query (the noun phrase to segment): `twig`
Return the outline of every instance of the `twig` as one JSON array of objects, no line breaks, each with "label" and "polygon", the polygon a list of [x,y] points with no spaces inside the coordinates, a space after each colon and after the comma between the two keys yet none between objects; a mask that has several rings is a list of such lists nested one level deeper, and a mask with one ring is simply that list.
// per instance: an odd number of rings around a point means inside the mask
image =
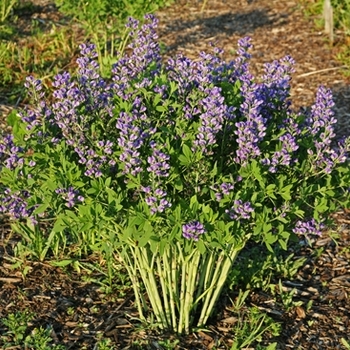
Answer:
[{"label": "twig", "polygon": [[320,70],[315,71],[302,74],[297,76],[298,78],[302,77],[306,77],[311,75],[325,72],[335,70],[346,68],[350,68],[346,65],[343,65],[343,66],[328,68]]}]

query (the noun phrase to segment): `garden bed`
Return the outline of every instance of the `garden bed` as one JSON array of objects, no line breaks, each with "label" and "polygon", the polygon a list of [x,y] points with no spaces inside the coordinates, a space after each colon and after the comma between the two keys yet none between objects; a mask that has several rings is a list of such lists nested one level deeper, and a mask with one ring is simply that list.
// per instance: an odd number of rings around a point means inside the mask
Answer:
[{"label": "garden bed", "polygon": [[[51,327],[51,337],[55,344],[62,344],[68,349],[93,349],[99,339],[118,349],[226,349],[232,346],[237,325],[254,321],[252,313],[253,306],[282,326],[281,334],[275,337],[268,332],[261,338],[261,344],[267,345],[277,341],[277,349],[345,349],[341,339],[349,341],[350,311],[349,301],[350,285],[349,247],[350,239],[350,214],[347,209],[335,215],[337,225],[332,232],[324,232],[322,236],[314,240],[312,249],[306,245],[295,251],[294,261],[305,258],[301,269],[289,279],[287,274],[293,270],[293,263],[285,264],[286,276],[277,261],[269,264],[269,269],[278,271],[262,288],[252,287],[252,292],[239,310],[232,310],[240,292],[236,289],[228,291],[222,301],[219,314],[211,319],[207,331],[199,331],[183,337],[174,337],[140,325],[129,281],[121,279],[125,272],[116,273],[112,285],[106,282],[102,272],[96,271],[96,265],[105,263],[92,257],[80,263],[87,268],[79,274],[71,267],[53,267],[49,262],[41,263],[23,260],[11,260],[17,240],[4,221],[1,227],[0,265],[0,319],[18,311],[35,313],[35,317],[29,319],[27,333],[38,327]],[[350,134],[350,89],[339,63],[332,58],[338,47],[330,49],[323,33],[314,29],[311,20],[306,20],[299,4],[293,1],[264,1],[237,1],[232,4],[222,1],[209,1],[201,13],[202,3],[181,1],[158,13],[160,21],[159,36],[168,57],[179,51],[192,58],[197,58],[199,51],[209,51],[211,42],[225,50],[225,58],[230,59],[238,39],[247,35],[251,36],[254,47],[252,61],[254,70],[261,71],[262,64],[289,54],[296,60],[296,72],[293,76],[292,85],[293,107],[298,108],[308,108],[313,103],[316,90],[319,85],[325,85],[332,89],[336,105],[335,110],[339,125],[338,130],[340,134],[346,136]],[[47,19],[50,23],[56,21],[55,10],[48,2],[34,1],[38,5],[32,13],[20,15],[23,28],[33,17]],[[9,103],[6,90],[0,100],[3,104],[3,120],[14,104]],[[256,251],[257,246],[248,246],[244,252],[249,258],[250,250]],[[15,102],[20,106],[25,100],[20,99]],[[0,333],[6,328],[1,324]]]}]

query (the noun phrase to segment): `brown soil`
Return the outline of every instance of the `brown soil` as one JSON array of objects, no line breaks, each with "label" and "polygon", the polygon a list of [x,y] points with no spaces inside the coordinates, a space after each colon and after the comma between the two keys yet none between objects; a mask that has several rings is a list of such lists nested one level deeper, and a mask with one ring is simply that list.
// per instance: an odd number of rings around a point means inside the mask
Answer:
[{"label": "brown soil", "polygon": [[[160,40],[167,48],[166,55],[171,56],[180,51],[193,58],[197,57],[199,52],[210,50],[210,42],[225,49],[225,56],[228,60],[233,56],[238,38],[249,35],[254,43],[252,67],[255,71],[260,72],[263,64],[290,54],[296,61],[296,70],[292,83],[292,97],[295,108],[308,107],[312,104],[317,87],[322,84],[332,89],[336,105],[335,112],[340,124],[339,131],[344,135],[350,135],[349,111],[350,107],[350,91],[349,82],[342,74],[341,64],[333,59],[341,33],[336,33],[335,46],[331,49],[324,34],[316,30],[311,19],[306,19],[301,6],[294,0],[260,0],[242,1],[209,0],[203,12],[201,12],[202,3],[195,0],[185,1],[181,0],[169,8],[158,13],[160,24],[159,32]],[[13,312],[21,310],[30,310],[36,313],[36,317],[29,326],[29,330],[41,326],[46,327],[51,326],[54,342],[65,345],[67,349],[94,349],[99,335],[110,338],[116,349],[163,349],[159,340],[175,339],[173,335],[159,334],[150,328],[146,330],[139,325],[131,291],[129,287],[106,294],[100,286],[87,281],[102,278],[95,272],[88,276],[86,272],[82,273],[85,278],[70,269],[54,268],[50,264],[28,262],[16,269],[12,269],[9,259],[12,255],[13,237],[9,240],[6,226],[0,226],[0,319]],[[254,305],[282,324],[282,335],[274,339],[262,338],[262,345],[278,341],[278,349],[323,350],[345,349],[340,338],[350,340],[350,304],[349,300],[350,286],[350,212],[346,210],[335,214],[337,224],[336,239],[327,232],[313,242],[313,249],[306,245],[298,250],[295,258],[306,257],[306,262],[298,273],[289,280],[283,279],[282,287],[285,292],[295,289],[294,301],[303,301],[302,305],[286,311],[281,302],[270,293],[259,290],[253,290],[247,302],[247,306]],[[237,297],[237,291],[233,290],[223,300],[222,307],[209,323],[208,332],[195,332],[189,336],[180,338],[176,349],[229,349],[234,335],[231,330],[236,322],[230,309],[229,297]],[[31,16],[47,16],[46,11],[52,11],[52,6],[39,6],[36,12],[22,17],[30,22]],[[139,347],[130,345],[136,340],[143,345]],[[36,0],[35,4],[44,5],[44,1]],[[0,335],[5,329],[0,323]],[[319,252],[318,257],[314,254],[316,248]],[[306,307],[311,300],[312,304]]]}]

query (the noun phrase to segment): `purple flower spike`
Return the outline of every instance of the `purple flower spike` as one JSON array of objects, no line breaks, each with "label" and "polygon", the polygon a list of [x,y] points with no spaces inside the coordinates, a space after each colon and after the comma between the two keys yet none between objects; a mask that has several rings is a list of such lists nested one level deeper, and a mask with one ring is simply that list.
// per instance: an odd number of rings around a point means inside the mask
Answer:
[{"label": "purple flower spike", "polygon": [[66,202],[66,206],[69,208],[70,208],[74,207],[76,203],[85,201],[84,200],[84,197],[80,195],[79,196],[79,191],[74,189],[73,187],[69,187],[68,189],[64,188],[59,188],[54,191],[61,196]]},{"label": "purple flower spike", "polygon": [[242,200],[236,200],[235,199],[234,204],[230,210],[227,209],[225,212],[229,215],[230,219],[234,220],[238,220],[245,219],[247,220],[251,218],[251,213],[255,211],[252,207],[250,202],[243,203]]},{"label": "purple flower spike", "polygon": [[196,221],[192,221],[182,226],[183,237],[184,237],[187,239],[194,239],[192,240],[197,241],[199,240],[199,236],[205,233],[206,231],[204,227],[200,222]]},{"label": "purple flower spike", "polygon": [[35,220],[32,214],[35,209],[35,206],[29,207],[28,203],[30,198],[29,192],[25,191],[20,191],[14,192],[7,188],[0,194],[0,213],[9,215],[10,218],[14,220],[25,218],[29,218],[33,221]]},{"label": "purple flower spike", "polygon": [[169,176],[169,172],[170,166],[168,163],[170,156],[167,155],[162,152],[158,149],[156,148],[156,144],[152,141],[151,146],[153,151],[151,156],[149,157],[148,158],[148,162],[149,166],[147,167],[147,171],[151,173],[156,177],[167,177]]},{"label": "purple flower spike", "polygon": [[304,222],[299,220],[295,225],[295,227],[292,231],[296,234],[305,235],[311,234],[320,236],[322,233],[322,229],[324,229],[324,225],[316,223],[315,219],[312,219],[309,221]]},{"label": "purple flower spike", "polygon": [[310,114],[306,121],[306,124],[309,132],[315,140],[314,143],[316,147],[316,153],[309,149],[309,155],[313,157],[313,164],[316,169],[322,170],[326,173],[331,173],[335,165],[346,161],[346,155],[350,150],[349,144],[346,143],[350,141],[349,140],[339,144],[338,150],[334,149],[331,145],[335,137],[335,134],[333,125],[337,122],[334,117],[334,113],[332,109],[334,106],[331,90],[321,86],[318,90],[315,104],[312,106]]}]

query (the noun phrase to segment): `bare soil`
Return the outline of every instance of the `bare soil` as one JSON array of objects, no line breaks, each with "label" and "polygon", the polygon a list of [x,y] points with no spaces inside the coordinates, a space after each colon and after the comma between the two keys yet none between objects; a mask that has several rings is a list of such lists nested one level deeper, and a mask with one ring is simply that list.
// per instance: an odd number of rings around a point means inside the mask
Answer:
[{"label": "bare soil", "polygon": [[[349,135],[350,90],[349,81],[342,73],[341,64],[333,58],[338,49],[338,42],[344,39],[337,32],[334,46],[330,47],[326,37],[322,31],[315,29],[313,19],[306,19],[302,8],[296,0],[226,0],[209,0],[205,8],[201,11],[202,2],[181,0],[157,14],[160,20],[159,34],[161,43],[166,46],[166,56],[171,56],[180,51],[192,58],[198,57],[199,51],[209,51],[211,43],[223,48],[227,59],[233,58],[237,40],[244,36],[251,36],[254,45],[252,65],[254,72],[260,72],[264,63],[289,55],[296,59],[296,71],[292,83],[292,94],[293,104],[296,109],[311,107],[318,85],[324,85],[332,89],[336,106],[335,111],[339,124],[338,131],[343,135]],[[15,236],[9,236],[7,224],[1,224],[0,229],[0,319],[18,310],[29,310],[36,313],[36,317],[29,325],[29,331],[36,327],[52,327],[52,337],[55,343],[65,345],[67,349],[94,349],[99,335],[110,338],[116,349],[162,349],[159,340],[176,339],[170,334],[159,334],[156,330],[142,328],[138,322],[131,289],[127,284],[123,290],[116,289],[109,293],[91,280],[102,280],[97,272],[77,274],[74,270],[53,267],[48,263],[28,262],[16,269],[12,268],[13,247],[17,240]],[[303,304],[286,311],[281,302],[270,293],[254,289],[246,302],[246,307],[254,305],[282,324],[282,335],[276,338],[263,337],[262,344],[278,342],[278,349],[321,350],[345,349],[340,338],[350,339],[350,211],[345,208],[334,215],[336,226],[333,233],[327,232],[313,242],[313,249],[306,245],[295,251],[295,260],[303,256],[307,260],[297,274],[288,280],[283,280],[282,287],[285,292],[296,289],[294,301],[302,301]],[[229,349],[234,335],[231,330],[236,322],[230,310],[230,300],[237,296],[238,288],[227,292],[218,308],[217,313],[210,321],[207,332],[197,331],[188,336],[177,338],[181,341],[174,349]],[[32,14],[24,14],[22,20],[30,22],[32,16],[43,16],[49,19],[58,12],[50,1],[36,0],[37,8]],[[6,112],[3,106],[3,117],[11,107],[7,105]],[[5,331],[4,326],[0,324],[0,335]],[[97,262],[92,257],[84,263]],[[135,340],[144,345],[136,347]],[[244,253],[249,254],[249,246]]]}]

